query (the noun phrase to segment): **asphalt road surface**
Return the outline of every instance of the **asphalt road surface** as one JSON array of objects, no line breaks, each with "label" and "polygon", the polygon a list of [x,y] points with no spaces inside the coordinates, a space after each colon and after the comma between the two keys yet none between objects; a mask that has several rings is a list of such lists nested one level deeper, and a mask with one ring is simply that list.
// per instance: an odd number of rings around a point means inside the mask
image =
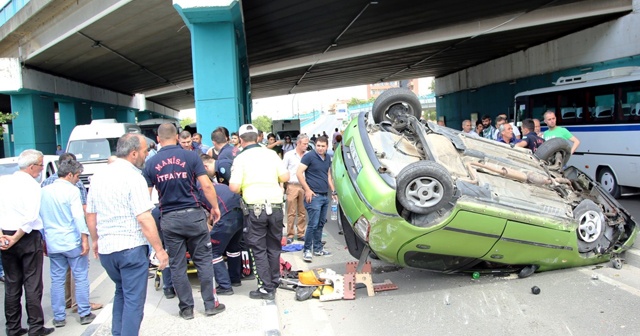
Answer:
[{"label": "asphalt road surface", "polygon": [[[281,316],[281,327],[284,335],[482,335],[640,335],[640,321],[635,310],[640,304],[640,262],[629,263],[619,270],[613,269],[609,263],[593,266],[538,273],[521,280],[514,276],[502,277],[483,275],[476,281],[468,274],[448,275],[410,269],[403,269],[374,260],[374,282],[381,282],[388,279],[398,286],[398,290],[383,292],[368,298],[365,289],[357,289],[356,300],[321,302],[316,299],[300,302],[294,300],[293,292],[278,291]],[[301,251],[283,256],[294,264],[294,269],[325,267],[340,273],[344,272],[346,262],[355,260],[348,253],[335,221],[329,221],[325,227],[327,246],[335,255],[329,257],[315,257],[311,265],[301,261]],[[621,203],[638,219],[640,215],[640,196],[621,199]],[[539,295],[532,294],[532,286],[538,286],[541,291]],[[640,255],[634,248],[635,255]]]},{"label": "asphalt road surface", "polygon": [[335,115],[328,114],[324,114],[320,116],[315,121],[307,125],[302,128],[302,132],[307,134],[310,138],[314,134],[322,134],[323,130],[328,136],[331,143],[332,136],[335,131],[335,128],[340,128],[342,122],[337,120]]}]

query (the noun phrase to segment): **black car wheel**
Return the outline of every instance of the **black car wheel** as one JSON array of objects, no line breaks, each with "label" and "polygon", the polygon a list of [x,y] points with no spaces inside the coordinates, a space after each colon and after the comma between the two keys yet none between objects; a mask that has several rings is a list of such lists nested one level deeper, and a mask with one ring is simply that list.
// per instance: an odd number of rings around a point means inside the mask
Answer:
[{"label": "black car wheel", "polygon": [[622,195],[615,175],[609,168],[605,167],[598,172],[597,180],[605,190],[611,194],[614,198],[618,198]]},{"label": "black car wheel", "polygon": [[540,145],[534,155],[541,160],[546,161],[549,165],[549,170],[559,171],[566,165],[570,158],[571,154],[571,142],[565,139],[559,138],[553,138]]},{"label": "black car wheel", "polygon": [[573,211],[574,217],[578,223],[577,231],[579,252],[589,252],[599,247],[603,248],[607,248],[606,244],[605,231],[607,227],[604,215],[601,209],[592,200],[583,200]]},{"label": "black car wheel", "polygon": [[430,161],[419,161],[410,164],[401,170],[397,177],[397,196],[398,200],[404,208],[414,213],[421,214],[427,214],[442,209],[447,203],[451,201],[454,193],[454,186],[453,181],[446,169],[437,163]]},{"label": "black car wheel", "polygon": [[405,88],[393,88],[385,91],[376,99],[372,107],[372,114],[375,123],[379,123],[385,120],[392,121],[392,122],[398,117],[402,115],[412,115],[419,119],[422,113],[422,107],[419,99],[413,92]]}]

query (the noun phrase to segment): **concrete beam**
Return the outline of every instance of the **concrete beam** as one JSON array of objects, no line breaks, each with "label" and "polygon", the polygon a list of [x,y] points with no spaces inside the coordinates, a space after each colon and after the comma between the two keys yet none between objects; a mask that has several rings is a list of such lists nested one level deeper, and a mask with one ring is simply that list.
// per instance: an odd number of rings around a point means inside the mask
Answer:
[{"label": "concrete beam", "polygon": [[112,0],[90,1],[64,0],[30,0],[23,8],[0,27],[0,57],[18,57],[24,60],[31,58],[47,49],[72,34],[102,18],[115,10],[132,1],[133,0]]},{"label": "concrete beam", "polygon": [[409,35],[327,52],[323,54],[318,54],[249,68],[251,77],[265,75],[309,66],[313,64],[320,64],[358,57],[447,41],[535,26],[548,24],[582,18],[623,12],[632,10],[631,3],[627,0],[612,0],[606,1],[593,0],[560,6],[545,8],[527,13],[520,13],[483,20]]},{"label": "concrete beam", "polygon": [[148,100],[141,94],[131,96],[100,88],[48,74],[31,69],[23,68],[18,58],[0,58],[0,92],[8,94],[27,91],[31,91],[65,97],[117,106],[127,107],[142,111],[146,110],[156,112],[171,117],[177,118],[179,111],[171,109]]},{"label": "concrete beam", "polygon": [[20,43],[20,57],[22,61],[26,61],[42,53],[56,44],[95,22],[112,13],[123,6],[131,2],[133,0],[102,0],[98,1],[79,1],[68,7],[52,21],[42,25],[33,31],[29,32],[29,35],[22,39]]},{"label": "concrete beam", "polygon": [[150,98],[162,95],[194,88],[194,83],[193,79],[185,80],[186,81],[177,82],[172,85],[152,90],[143,92],[145,96]]}]

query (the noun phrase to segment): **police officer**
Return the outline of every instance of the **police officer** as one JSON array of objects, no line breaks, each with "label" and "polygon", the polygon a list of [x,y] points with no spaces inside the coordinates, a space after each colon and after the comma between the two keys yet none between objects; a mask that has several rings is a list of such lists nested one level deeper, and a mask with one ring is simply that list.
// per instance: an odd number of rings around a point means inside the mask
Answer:
[{"label": "police officer", "polygon": [[169,253],[171,274],[174,288],[179,300],[180,316],[185,319],[193,319],[194,301],[190,283],[187,276],[187,268],[186,251],[188,250],[196,267],[201,286],[201,293],[205,307],[205,315],[210,316],[224,311],[225,306],[217,302],[213,289],[214,275],[211,259],[212,253],[206,215],[201,206],[201,201],[194,193],[197,188],[197,182],[201,184],[206,199],[213,205],[210,214],[210,219],[215,223],[220,217],[215,190],[197,153],[185,150],[176,144],[178,139],[176,127],[170,123],[164,123],[158,129],[158,140],[162,147],[157,154],[146,162],[144,172],[150,191],[154,185],[158,191],[162,230],[165,246]]},{"label": "police officer", "polygon": [[248,211],[246,218],[247,230],[245,239],[254,257],[259,289],[250,292],[250,299],[274,299],[276,289],[279,285],[280,273],[280,257],[283,222],[282,202],[283,198],[283,192],[280,183],[289,181],[289,173],[276,153],[257,144],[258,130],[252,124],[246,124],[241,126],[238,132],[243,150],[234,160],[229,185],[232,192],[241,193]]}]

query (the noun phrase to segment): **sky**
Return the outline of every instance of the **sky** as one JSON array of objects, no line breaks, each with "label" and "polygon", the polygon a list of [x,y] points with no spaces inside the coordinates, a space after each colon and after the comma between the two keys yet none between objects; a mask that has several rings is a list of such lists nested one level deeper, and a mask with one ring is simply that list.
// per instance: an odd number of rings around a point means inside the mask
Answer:
[{"label": "sky", "polygon": [[[337,100],[349,100],[352,98],[367,99],[367,94],[366,85],[356,86],[294,94],[257,99],[253,99],[253,106],[252,119],[262,115],[266,115],[275,120],[293,117],[299,113],[305,113],[314,110],[327,110]],[[420,95],[429,94],[428,88],[432,78],[419,78],[419,85]],[[189,109],[180,111],[180,118],[183,119],[189,117],[195,120],[195,109]]]}]

